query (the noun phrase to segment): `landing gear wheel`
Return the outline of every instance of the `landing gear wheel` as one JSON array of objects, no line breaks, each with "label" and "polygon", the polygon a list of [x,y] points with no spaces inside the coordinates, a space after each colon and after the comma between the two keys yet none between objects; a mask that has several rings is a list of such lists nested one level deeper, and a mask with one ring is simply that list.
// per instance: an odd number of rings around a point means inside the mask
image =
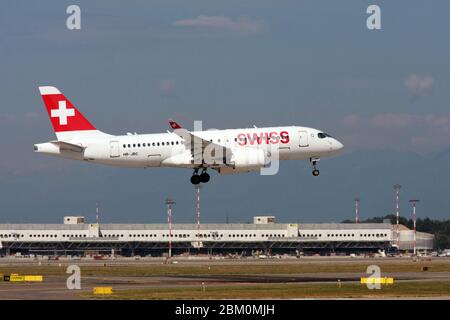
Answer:
[{"label": "landing gear wheel", "polygon": [[210,178],[210,175],[208,173],[204,172],[199,176],[201,182],[204,183],[205,183],[209,182]]},{"label": "landing gear wheel", "polygon": [[190,182],[194,185],[198,185],[201,181],[201,179],[199,175],[195,174],[190,178]]},{"label": "landing gear wheel", "polygon": [[310,158],[310,161],[312,165],[313,169],[312,173],[314,177],[315,176],[319,176],[320,173],[316,166],[318,161],[321,159],[318,158]]}]

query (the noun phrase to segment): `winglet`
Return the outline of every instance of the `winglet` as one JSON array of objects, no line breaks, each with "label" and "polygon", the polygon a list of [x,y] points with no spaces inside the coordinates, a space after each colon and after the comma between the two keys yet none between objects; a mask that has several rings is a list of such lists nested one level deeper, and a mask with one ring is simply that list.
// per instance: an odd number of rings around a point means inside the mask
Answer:
[{"label": "winglet", "polygon": [[172,129],[182,129],[182,128],[178,123],[171,119],[169,119],[169,125],[170,125]]}]

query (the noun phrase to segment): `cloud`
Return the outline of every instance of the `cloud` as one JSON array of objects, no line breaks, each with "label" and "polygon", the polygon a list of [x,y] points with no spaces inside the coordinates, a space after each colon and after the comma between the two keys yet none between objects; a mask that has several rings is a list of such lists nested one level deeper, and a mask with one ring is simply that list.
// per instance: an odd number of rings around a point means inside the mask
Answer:
[{"label": "cloud", "polygon": [[175,96],[176,87],[175,82],[175,80],[169,79],[164,79],[166,80],[162,80],[159,87],[159,91],[162,96],[167,97],[171,97]]},{"label": "cloud", "polygon": [[422,97],[430,94],[432,91],[434,85],[434,81],[433,77],[429,76],[422,76],[414,74],[411,74],[405,81],[405,86],[409,92],[413,94],[414,97],[419,98],[417,97]]},{"label": "cloud", "polygon": [[346,126],[363,127],[368,127],[376,129],[402,129],[413,126],[417,126],[433,128],[445,131],[450,130],[450,117],[446,116],[440,116],[432,114],[426,115],[402,114],[394,114],[388,113],[386,114],[381,114],[368,117],[362,117],[355,115],[349,115],[343,118],[343,122]]},{"label": "cloud", "polygon": [[36,122],[40,117],[38,113],[36,112],[26,112],[28,113],[18,114],[4,113],[0,113],[0,124],[6,125],[21,124],[29,124],[33,122]]},{"label": "cloud", "polygon": [[394,128],[402,128],[416,124],[420,121],[420,116],[416,115],[406,114],[391,114],[381,114],[370,117],[362,117],[355,115],[349,115],[343,118],[343,124],[347,126],[360,127],[367,127],[379,129]]},{"label": "cloud", "polygon": [[190,19],[178,20],[172,24],[177,27],[193,28],[197,28],[213,30],[222,30],[242,35],[249,35],[258,34],[264,32],[266,28],[265,24],[260,21],[252,20],[246,17],[241,17],[234,19],[224,16],[211,16],[201,15],[197,17]]},{"label": "cloud", "polygon": [[448,138],[450,131],[450,117],[432,114],[423,115],[411,114],[399,114],[387,113],[364,117],[352,114],[344,117],[342,120],[344,127],[342,134],[345,138],[343,141],[345,145],[349,146],[372,149],[388,148],[392,148],[396,150],[402,150],[424,152],[433,151],[450,145]]}]

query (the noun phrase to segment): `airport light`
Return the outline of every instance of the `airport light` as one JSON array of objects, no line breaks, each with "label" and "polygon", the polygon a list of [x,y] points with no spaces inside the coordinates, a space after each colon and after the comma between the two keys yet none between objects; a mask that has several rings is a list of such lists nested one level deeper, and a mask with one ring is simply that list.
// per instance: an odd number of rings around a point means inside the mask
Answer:
[{"label": "airport light", "polygon": [[169,245],[168,258],[171,258],[172,254],[172,206],[176,203],[173,199],[169,198],[168,197],[165,201],[165,203],[167,206],[167,220],[169,227]]},{"label": "airport light", "polygon": [[96,204],[96,223],[98,226],[99,222],[99,207],[97,202]]},{"label": "airport light", "polygon": [[397,247],[399,250],[400,246],[399,221],[400,216],[399,205],[399,195],[401,187],[401,185],[399,184],[395,184],[393,187],[395,191],[396,197],[396,237]]},{"label": "airport light", "polygon": [[359,209],[360,199],[359,197],[355,197],[354,202],[355,200],[355,223],[359,223]]},{"label": "airport light", "polygon": [[416,203],[420,201],[421,200],[416,199],[412,199],[408,201],[411,203],[412,203],[413,209],[413,227],[414,231],[413,246],[413,255],[416,256],[417,250],[416,239]]}]

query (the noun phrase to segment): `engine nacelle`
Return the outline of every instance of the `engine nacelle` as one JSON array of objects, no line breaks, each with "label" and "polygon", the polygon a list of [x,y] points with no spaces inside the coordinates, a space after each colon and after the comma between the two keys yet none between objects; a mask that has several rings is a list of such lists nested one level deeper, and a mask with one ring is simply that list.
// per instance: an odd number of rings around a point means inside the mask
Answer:
[{"label": "engine nacelle", "polygon": [[246,173],[259,170],[260,168],[264,167],[265,163],[265,153],[262,149],[249,148],[244,150],[233,151],[233,154],[231,158],[230,166],[217,168],[220,174],[229,174]]}]

